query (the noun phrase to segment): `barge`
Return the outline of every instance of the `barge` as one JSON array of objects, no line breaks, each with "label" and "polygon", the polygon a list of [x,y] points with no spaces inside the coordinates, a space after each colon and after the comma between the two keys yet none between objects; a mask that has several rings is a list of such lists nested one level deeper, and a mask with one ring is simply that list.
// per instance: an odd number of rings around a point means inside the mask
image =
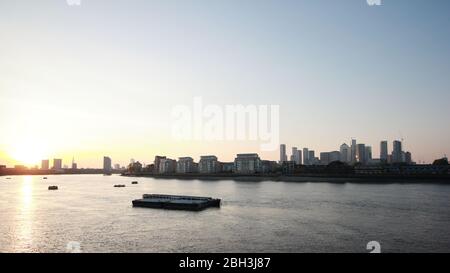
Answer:
[{"label": "barge", "polygon": [[157,208],[162,209],[184,210],[199,211],[211,207],[220,207],[221,200],[209,197],[185,196],[174,195],[156,194],[144,194],[142,199],[137,199],[132,201],[133,207]]}]

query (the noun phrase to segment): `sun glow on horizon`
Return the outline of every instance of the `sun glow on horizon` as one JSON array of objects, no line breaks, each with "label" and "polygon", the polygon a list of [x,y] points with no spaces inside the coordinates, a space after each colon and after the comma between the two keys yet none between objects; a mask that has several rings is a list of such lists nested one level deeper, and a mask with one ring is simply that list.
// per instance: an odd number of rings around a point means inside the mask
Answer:
[{"label": "sun glow on horizon", "polygon": [[14,144],[16,145],[10,145],[6,153],[9,157],[15,161],[25,165],[30,166],[39,165],[42,159],[46,158],[48,154],[48,149],[46,149],[46,145],[36,143],[32,143],[29,139],[24,141],[19,141]]}]

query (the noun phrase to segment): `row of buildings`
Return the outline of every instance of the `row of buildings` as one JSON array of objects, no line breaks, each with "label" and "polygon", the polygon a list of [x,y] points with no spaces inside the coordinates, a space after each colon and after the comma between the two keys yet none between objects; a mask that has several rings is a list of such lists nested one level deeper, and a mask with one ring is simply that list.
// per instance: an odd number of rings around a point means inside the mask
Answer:
[{"label": "row of buildings", "polygon": [[275,172],[278,167],[277,161],[261,160],[258,154],[251,153],[249,154],[238,154],[233,162],[220,162],[217,157],[213,155],[201,156],[199,162],[194,162],[193,157],[181,157],[177,160],[168,158],[164,156],[156,156],[153,164],[143,167],[141,163],[139,162],[130,163],[128,171],[132,173],[141,172],[156,174],[172,174],[177,173],[182,174],[193,173],[208,174],[227,173],[250,174]]},{"label": "row of buildings", "polygon": [[356,139],[352,139],[350,146],[345,143],[340,146],[339,151],[321,152],[317,158],[315,151],[308,148],[299,149],[296,147],[292,147],[292,152],[290,158],[288,159],[285,143],[280,145],[280,163],[291,161],[298,165],[327,165],[332,162],[339,161],[353,165],[357,163],[364,165],[391,164],[402,163],[413,164],[411,153],[402,149],[402,142],[398,140],[393,141],[393,149],[391,154],[388,153],[388,141],[380,141],[380,154],[379,158],[373,158],[372,147],[362,143],[357,143]]}]

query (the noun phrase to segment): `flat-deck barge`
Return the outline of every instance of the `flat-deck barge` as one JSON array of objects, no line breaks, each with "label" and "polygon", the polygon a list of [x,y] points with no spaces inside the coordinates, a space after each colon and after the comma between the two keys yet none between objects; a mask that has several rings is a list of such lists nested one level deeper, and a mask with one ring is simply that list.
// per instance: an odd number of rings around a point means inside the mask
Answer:
[{"label": "flat-deck barge", "polygon": [[159,208],[162,209],[187,210],[198,211],[205,209],[209,207],[220,207],[221,200],[209,197],[185,196],[174,195],[156,194],[144,194],[142,199],[137,199],[132,201],[133,207]]}]

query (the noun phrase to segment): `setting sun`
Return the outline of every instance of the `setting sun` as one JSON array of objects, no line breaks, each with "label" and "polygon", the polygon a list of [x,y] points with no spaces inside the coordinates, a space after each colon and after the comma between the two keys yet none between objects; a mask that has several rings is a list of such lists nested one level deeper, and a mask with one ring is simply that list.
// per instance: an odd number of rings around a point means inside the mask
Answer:
[{"label": "setting sun", "polygon": [[27,165],[29,166],[39,164],[42,159],[45,159],[46,155],[45,147],[43,145],[35,143],[31,143],[31,141],[25,141],[21,142],[18,142],[18,144],[10,148],[8,152],[9,157],[21,164]]}]

